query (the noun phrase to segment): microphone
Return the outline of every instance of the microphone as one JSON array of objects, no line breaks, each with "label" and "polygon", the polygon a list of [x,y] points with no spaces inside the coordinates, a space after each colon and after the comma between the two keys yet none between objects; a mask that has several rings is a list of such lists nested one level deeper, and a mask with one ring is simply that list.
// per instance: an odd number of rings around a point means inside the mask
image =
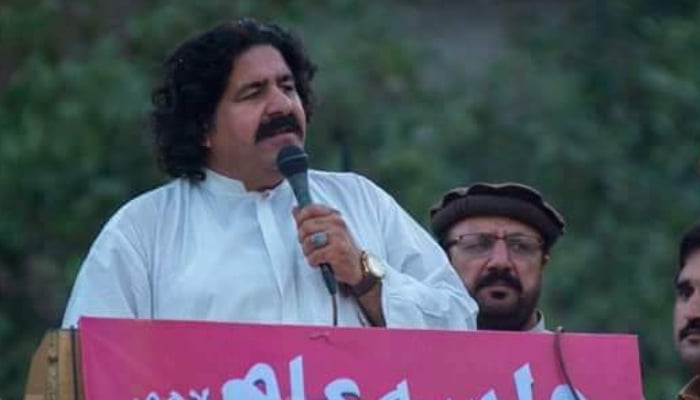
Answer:
[{"label": "microphone", "polygon": [[[277,167],[279,171],[287,180],[291,186],[298,203],[301,208],[313,203],[309,192],[307,171],[308,171],[308,156],[299,146],[290,145],[281,149],[277,157]],[[337,293],[337,284],[332,270],[330,264],[321,262],[320,267],[324,282],[330,294],[333,296]]]}]

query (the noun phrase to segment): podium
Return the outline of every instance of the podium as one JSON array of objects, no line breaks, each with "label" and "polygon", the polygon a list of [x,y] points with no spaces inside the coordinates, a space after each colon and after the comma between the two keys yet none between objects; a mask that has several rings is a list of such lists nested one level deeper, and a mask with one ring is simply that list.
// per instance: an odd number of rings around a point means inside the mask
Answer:
[{"label": "podium", "polygon": [[80,355],[77,334],[76,330],[52,330],[46,333],[32,358],[29,372],[25,388],[24,400],[83,400],[80,370]]},{"label": "podium", "polygon": [[274,325],[179,321],[82,318],[79,331],[52,331],[47,334],[33,358],[24,400],[109,400],[114,399],[143,400],[344,400],[348,398],[370,400],[425,400],[430,399],[519,400],[545,399],[554,400],[592,399],[643,400],[637,340],[634,335],[619,335],[472,331],[468,332],[425,330]]}]

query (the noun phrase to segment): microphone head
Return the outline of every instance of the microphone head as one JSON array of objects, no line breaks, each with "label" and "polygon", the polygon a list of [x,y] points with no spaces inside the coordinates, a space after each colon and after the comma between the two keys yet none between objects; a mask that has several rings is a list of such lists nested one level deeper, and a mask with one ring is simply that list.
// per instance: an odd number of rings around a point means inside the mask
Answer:
[{"label": "microphone head", "polygon": [[293,145],[289,145],[281,149],[277,156],[277,167],[281,174],[287,178],[296,174],[306,172],[308,169],[308,157],[304,150],[297,146]]}]

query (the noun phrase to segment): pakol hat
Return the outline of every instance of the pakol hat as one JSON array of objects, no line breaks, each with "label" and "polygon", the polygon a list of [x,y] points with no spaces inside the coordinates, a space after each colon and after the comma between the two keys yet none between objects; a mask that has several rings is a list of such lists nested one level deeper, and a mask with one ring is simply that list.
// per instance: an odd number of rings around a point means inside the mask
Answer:
[{"label": "pakol hat", "polygon": [[449,190],[442,196],[441,200],[430,208],[431,227],[440,244],[444,246],[446,234],[453,225],[468,217],[485,216],[497,216],[511,218],[532,227],[540,233],[544,241],[547,251],[564,232],[565,222],[563,218],[552,206],[545,202],[539,192],[528,186],[516,183],[476,183],[467,187],[459,187]]}]

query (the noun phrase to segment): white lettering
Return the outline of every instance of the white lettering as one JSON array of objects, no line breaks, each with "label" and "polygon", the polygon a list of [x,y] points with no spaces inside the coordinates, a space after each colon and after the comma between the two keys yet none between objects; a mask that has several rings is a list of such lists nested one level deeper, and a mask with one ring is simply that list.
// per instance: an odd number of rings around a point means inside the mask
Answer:
[{"label": "white lettering", "polygon": [[380,400],[410,400],[410,395],[407,382],[408,381],[404,380],[397,385],[396,389],[384,395]]},{"label": "white lettering", "polygon": [[291,394],[291,400],[305,400],[305,387],[304,382],[303,361],[302,356],[298,356],[289,363],[290,378]]},{"label": "white lettering", "polygon": [[532,400],[533,395],[532,390],[534,382],[530,369],[529,362],[518,369],[514,374],[514,380],[516,388],[518,400]]},{"label": "white lettering", "polygon": [[[575,397],[572,395],[571,390],[568,385],[558,385],[552,393],[551,400],[575,400]],[[577,395],[580,400],[586,400],[586,397],[578,390],[574,388],[573,390],[575,390]]]},{"label": "white lettering", "polygon": [[194,390],[190,390],[189,395],[192,400],[208,400],[210,391],[209,388],[205,388],[199,393],[198,393]]},{"label": "white lettering", "polygon": [[480,400],[498,400],[494,390],[491,390],[488,392],[483,396],[482,396]]},{"label": "white lettering", "polygon": [[[263,363],[257,363],[248,370],[244,378],[229,379],[221,387],[222,400],[282,400],[281,394],[275,372],[270,365]],[[290,397],[285,396],[285,400],[306,400],[306,394],[303,358],[300,354],[289,362],[289,379]],[[340,377],[327,384],[324,389],[325,400],[344,400],[349,396],[356,398],[361,398],[360,386],[353,380],[346,377]],[[533,400],[534,380],[529,363],[525,363],[513,373],[513,380],[518,400]],[[411,400],[408,382],[405,378],[397,384],[394,388],[379,398],[379,400]],[[173,390],[169,392],[167,399],[163,396],[163,400],[209,400],[210,388],[204,388],[198,391],[192,388],[186,398],[177,391]],[[575,397],[568,385],[557,385],[551,394],[550,400],[574,400]],[[480,400],[499,400],[495,389],[490,389],[478,399]],[[162,400],[156,391],[152,391],[143,400]],[[573,389],[580,400],[587,400],[585,396],[577,389]]]},{"label": "white lettering", "polygon": [[263,363],[259,363],[250,368],[244,379],[232,379],[228,381],[223,385],[221,390],[223,400],[229,400],[245,399],[248,400],[280,400],[281,398],[277,381],[274,371],[268,364]]},{"label": "white lettering", "polygon": [[176,391],[171,391],[169,395],[168,400],[186,400],[185,398]]},{"label": "white lettering", "polygon": [[345,400],[345,396],[351,395],[359,398],[361,394],[358,386],[355,381],[348,378],[338,378],[326,386],[324,392],[326,400]]}]

